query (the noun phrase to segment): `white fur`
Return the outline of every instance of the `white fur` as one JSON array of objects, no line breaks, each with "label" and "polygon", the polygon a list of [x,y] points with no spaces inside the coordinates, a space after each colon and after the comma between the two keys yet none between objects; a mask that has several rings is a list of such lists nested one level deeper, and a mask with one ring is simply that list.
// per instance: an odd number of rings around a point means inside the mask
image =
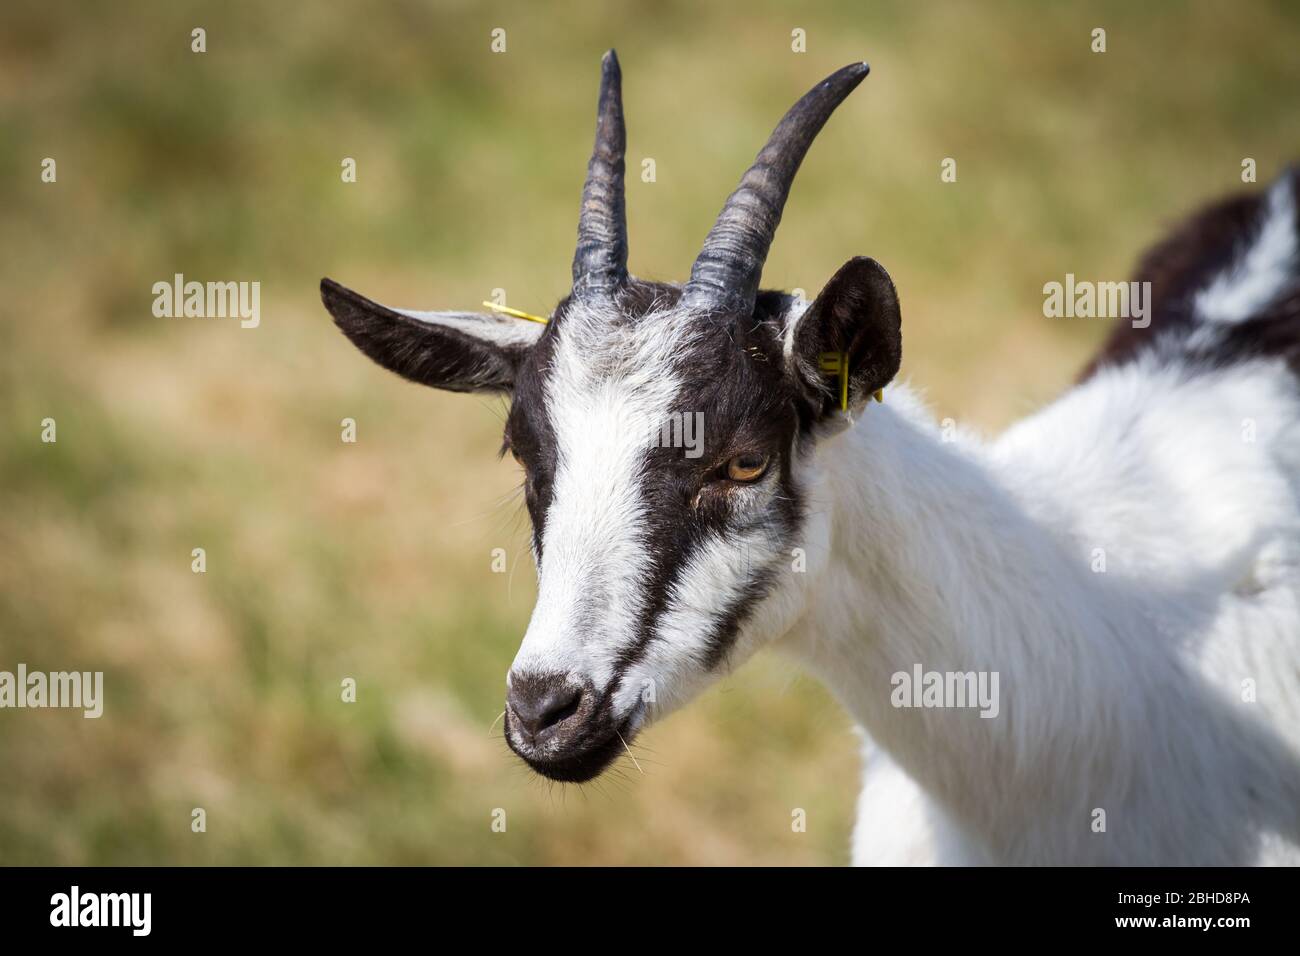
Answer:
[{"label": "white fur", "polygon": [[[1279,359],[1190,374],[1163,355],[1104,371],[987,446],[963,433],[946,442],[907,388],[890,388],[883,407],[869,407],[855,428],[819,446],[804,478],[832,516],[816,544],[831,555],[806,588],[805,613],[781,644],[824,678],[871,737],[853,845],[856,863],[1013,863],[1228,864],[1300,862],[1300,407],[1294,375]],[[1205,319],[1240,322],[1287,290],[1295,270],[1295,200],[1286,181],[1271,191],[1267,216],[1257,234],[1196,301]],[[982,720],[974,710],[898,710],[890,705],[890,675],[920,662],[928,669],[1001,673],[1002,716]],[[1105,832],[1093,829],[1098,808],[1106,813]]]},{"label": "white fur", "polygon": [[1264,220],[1257,234],[1250,238],[1246,249],[1239,254],[1233,267],[1226,270],[1197,295],[1196,308],[1200,316],[1213,322],[1236,323],[1254,316],[1277,295],[1280,290],[1294,280],[1297,254],[1296,214],[1293,176],[1283,176],[1270,188]]},{"label": "white fur", "polygon": [[[1300,560],[1300,407],[1281,364],[1261,363],[1208,379],[1185,380],[1140,364],[1101,375],[987,447],[966,440],[946,444],[906,388],[888,389],[884,406],[868,408],[855,428],[821,446],[807,477],[833,512],[827,566],[809,583],[805,615],[782,643],[828,683],[881,749],[869,758],[854,844],[855,863],[1240,863],[1300,861]],[[890,705],[890,675],[920,662],[928,669],[1001,673],[1001,715],[986,721],[974,710],[899,710]],[[1265,421],[1254,444],[1241,441],[1240,420],[1253,414]],[[1257,703],[1242,702],[1241,680],[1257,681]],[[1097,807],[1107,811],[1106,833],[1091,829]],[[1106,550],[1106,572],[1091,570],[1097,547]]]},{"label": "white fur", "polygon": [[545,328],[544,324],[493,313],[442,311],[420,311],[394,308],[390,306],[393,311],[428,324],[452,328],[501,347],[518,346],[528,346],[535,343]]}]

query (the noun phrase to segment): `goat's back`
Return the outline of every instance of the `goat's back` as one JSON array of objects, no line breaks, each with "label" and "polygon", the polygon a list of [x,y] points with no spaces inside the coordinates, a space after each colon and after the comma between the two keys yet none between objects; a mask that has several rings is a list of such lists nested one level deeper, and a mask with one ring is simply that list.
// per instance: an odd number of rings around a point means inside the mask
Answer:
[{"label": "goat's back", "polygon": [[1300,216],[1297,211],[1297,197],[1300,192],[1300,168],[1289,169],[1268,190],[1237,196],[1214,203],[1191,216],[1141,258],[1135,281],[1148,284],[1149,326],[1121,320],[1080,378],[1084,382],[1103,368],[1125,364],[1146,356],[1185,368],[1190,374],[1269,356],[1281,357],[1300,376]]}]

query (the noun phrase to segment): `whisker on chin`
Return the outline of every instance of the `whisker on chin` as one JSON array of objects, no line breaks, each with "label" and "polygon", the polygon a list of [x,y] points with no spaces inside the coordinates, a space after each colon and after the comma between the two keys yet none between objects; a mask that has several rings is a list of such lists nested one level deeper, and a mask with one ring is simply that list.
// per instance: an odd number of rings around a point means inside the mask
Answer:
[{"label": "whisker on chin", "polygon": [[623,772],[618,770],[614,770],[607,774],[612,789],[622,796],[631,795],[633,784],[629,777]]},{"label": "whisker on chin", "polygon": [[620,732],[616,729],[615,731],[617,736],[618,736],[633,764],[640,773],[644,776],[644,770],[642,769],[635,756]]}]

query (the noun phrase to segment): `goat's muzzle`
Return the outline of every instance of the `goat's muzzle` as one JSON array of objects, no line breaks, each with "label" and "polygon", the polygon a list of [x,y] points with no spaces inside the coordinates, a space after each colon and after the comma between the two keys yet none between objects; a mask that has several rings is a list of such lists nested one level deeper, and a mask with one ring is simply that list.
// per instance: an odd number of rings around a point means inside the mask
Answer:
[{"label": "goat's muzzle", "polygon": [[505,711],[505,736],[508,746],[535,771],[551,779],[568,782],[584,782],[598,775],[624,750],[626,738],[631,735],[631,715],[621,725],[615,720],[609,695],[598,694],[591,685],[557,673],[511,673]]}]

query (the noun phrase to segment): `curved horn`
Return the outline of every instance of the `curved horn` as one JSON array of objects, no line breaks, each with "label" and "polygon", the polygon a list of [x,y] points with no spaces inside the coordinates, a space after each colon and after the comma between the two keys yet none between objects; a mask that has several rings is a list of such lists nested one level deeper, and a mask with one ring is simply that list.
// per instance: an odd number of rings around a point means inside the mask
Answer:
[{"label": "curved horn", "polygon": [[835,109],[870,71],[867,63],[855,63],[840,69],[815,86],[788,111],[724,205],[693,266],[690,278],[683,291],[682,304],[704,311],[726,311],[749,315],[753,310],[762,270],[794,177],[811,143]]},{"label": "curved horn", "polygon": [[578,229],[578,240],[573,262],[573,292],[576,298],[611,296],[627,279],[627,231],[624,197],[624,156],[626,140],[621,94],[621,71],[615,51],[611,49],[603,57],[595,141],[583,190]]}]

